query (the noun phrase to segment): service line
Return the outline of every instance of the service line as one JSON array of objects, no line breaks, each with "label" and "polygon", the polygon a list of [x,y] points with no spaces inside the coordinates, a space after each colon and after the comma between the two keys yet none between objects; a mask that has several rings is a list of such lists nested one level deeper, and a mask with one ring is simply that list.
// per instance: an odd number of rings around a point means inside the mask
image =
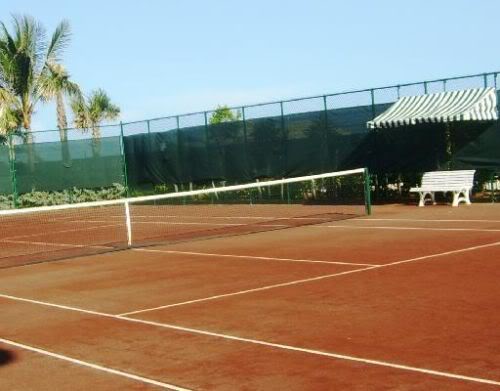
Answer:
[{"label": "service line", "polygon": [[358,263],[343,261],[328,261],[304,259],[286,258],[271,257],[248,255],[224,254],[214,253],[196,252],[188,251],[166,250],[160,249],[138,248],[133,248],[132,251],[159,253],[173,254],[182,255],[189,255],[209,257],[234,258],[239,259],[248,259],[255,260],[276,261],[291,262],[306,263],[310,263],[331,264],[336,265],[359,266],[376,266],[376,264]]},{"label": "service line", "polygon": [[479,249],[491,247],[500,245],[500,241],[497,242],[481,245],[429,255],[417,257],[380,265],[372,265],[369,267],[356,269],[337,273],[322,275],[314,277],[270,285],[223,294],[222,294],[175,303],[168,304],[154,307],[139,309],[119,314],[118,316],[126,316],[165,309],[175,307],[187,305],[202,302],[210,301],[235,296],[252,293],[289,286],[312,282],[351,274],[363,272],[374,269],[378,269],[397,265],[407,263],[419,261],[460,253],[472,251]]}]

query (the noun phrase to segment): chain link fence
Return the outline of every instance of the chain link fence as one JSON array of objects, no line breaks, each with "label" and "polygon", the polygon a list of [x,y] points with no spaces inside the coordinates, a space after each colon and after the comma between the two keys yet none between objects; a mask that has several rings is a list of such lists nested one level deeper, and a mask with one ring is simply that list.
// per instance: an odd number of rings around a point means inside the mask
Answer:
[{"label": "chain link fence", "polygon": [[28,143],[18,137],[11,137],[7,145],[0,145],[0,207],[26,206],[39,202],[32,198],[45,198],[45,203],[72,202],[88,198],[100,198],[168,191],[258,180],[265,178],[280,178],[362,167],[368,167],[373,174],[375,200],[390,201],[407,197],[407,189],[418,182],[422,172],[442,168],[477,168],[478,191],[486,183],[494,190],[492,179],[500,167],[500,128],[498,123],[453,123],[451,128],[453,151],[452,156],[446,155],[443,124],[422,125],[393,129],[369,130],[365,124],[383,112],[400,97],[471,88],[493,87],[497,90],[498,76],[496,72],[297,99],[229,108],[237,120],[215,124],[211,120],[215,110],[100,127],[98,139],[79,129],[69,129],[65,138],[57,131],[32,132],[34,142]]}]

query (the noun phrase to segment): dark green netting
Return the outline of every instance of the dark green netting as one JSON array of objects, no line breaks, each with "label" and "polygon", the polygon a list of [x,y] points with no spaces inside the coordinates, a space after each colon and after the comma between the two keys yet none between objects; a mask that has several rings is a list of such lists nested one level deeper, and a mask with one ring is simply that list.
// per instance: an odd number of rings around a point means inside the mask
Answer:
[{"label": "dark green netting", "polygon": [[492,122],[463,124],[459,127],[455,125],[452,129],[453,152],[453,166],[457,168],[462,168],[466,169],[474,168],[485,169],[493,171],[500,171],[500,121]]},{"label": "dark green netting", "polygon": [[[368,167],[375,176],[374,181],[380,199],[388,196],[387,189],[391,183],[404,183],[405,189],[417,183],[422,173],[429,170],[468,168],[499,170],[500,131],[497,123],[464,122],[449,124],[424,124],[387,129],[367,130],[366,122],[389,107],[391,102],[378,105],[366,105],[279,115],[248,117],[242,120],[218,124],[193,126],[156,133],[125,136],[125,149],[129,175],[129,186],[138,187],[145,185],[173,184],[208,183],[212,181],[247,182],[262,178],[282,178],[362,167]],[[279,111],[279,106],[265,108],[269,113]],[[402,195],[402,188],[396,192]]]},{"label": "dark green netting", "polygon": [[366,127],[366,121],[371,120],[372,106],[329,110],[326,117],[324,111],[317,111],[279,116],[256,118],[224,123],[169,130],[165,132],[140,134],[125,137],[125,153],[128,167],[129,185],[139,187],[150,184],[220,181],[242,182],[254,180],[258,178],[282,178],[367,166],[375,169],[374,146],[374,138]]},{"label": "dark green netting", "polygon": [[9,157],[9,147],[6,145],[0,145],[0,195],[11,195],[13,192],[13,188],[12,183],[10,166]]},{"label": "dark green netting", "polygon": [[15,145],[15,162],[17,187],[18,193],[24,193],[32,191],[49,191],[69,189],[74,187],[83,188],[90,188],[109,187],[116,183],[124,185],[123,164],[121,151],[120,136],[102,138],[97,141],[89,139],[60,142],[51,142]]}]

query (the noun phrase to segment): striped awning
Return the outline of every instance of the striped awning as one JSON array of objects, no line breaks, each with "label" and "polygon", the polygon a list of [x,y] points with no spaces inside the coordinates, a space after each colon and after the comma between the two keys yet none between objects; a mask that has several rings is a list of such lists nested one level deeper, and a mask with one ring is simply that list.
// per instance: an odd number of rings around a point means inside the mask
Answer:
[{"label": "striped awning", "polygon": [[494,120],[498,119],[496,90],[493,88],[479,88],[472,89],[435,93],[426,95],[402,97],[383,113],[367,123],[368,128],[385,128],[412,125],[423,123],[439,123],[461,121],[473,121]]}]

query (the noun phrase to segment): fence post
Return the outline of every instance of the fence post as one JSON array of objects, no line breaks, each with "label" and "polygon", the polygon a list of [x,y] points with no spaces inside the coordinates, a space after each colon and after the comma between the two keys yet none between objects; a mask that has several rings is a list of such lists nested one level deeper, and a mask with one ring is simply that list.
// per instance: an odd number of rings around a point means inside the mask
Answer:
[{"label": "fence post", "polygon": [[13,141],[13,136],[14,135],[10,134],[8,143],[9,143],[9,164],[11,180],[12,187],[13,205],[14,209],[18,207],[17,181],[16,169],[15,162],[16,158],[15,157],[15,145]]},{"label": "fence post", "polygon": [[324,132],[323,137],[324,137],[322,161],[322,169],[324,170],[331,165],[329,163],[329,158],[330,154],[329,152],[328,133],[329,135],[328,128],[328,113],[327,96],[325,95],[323,96],[324,116],[325,116],[324,123]]},{"label": "fence post", "polygon": [[286,176],[286,174],[288,170],[288,135],[286,131],[284,112],[283,101],[280,101],[281,126],[282,130],[283,140],[282,138],[283,143],[284,153],[285,158],[284,159],[284,164],[283,171],[281,174],[282,177]]},{"label": "fence post", "polygon": [[428,92],[428,85],[427,81],[424,81],[424,94],[427,94]]},{"label": "fence post", "polygon": [[178,178],[180,178],[181,186],[185,179],[183,173],[181,173],[181,171],[183,167],[182,160],[182,148],[181,144],[180,125],[180,116],[178,115],[174,118],[176,118],[176,128],[177,150],[177,162],[178,174]]},{"label": "fence post", "polygon": [[487,80],[487,74],[485,73],[484,72],[483,77],[484,88],[487,88],[488,85]]},{"label": "fence post", "polygon": [[147,133],[149,134],[151,133],[150,126],[150,120],[146,120],[147,126]]},{"label": "fence post", "polygon": [[[246,166],[245,168],[248,175],[250,172],[249,161],[248,154],[248,150],[247,129],[246,118],[245,109],[245,105],[241,107],[243,125],[244,143],[244,148],[245,162]],[[251,176],[250,174],[249,177]]]},{"label": "fence post", "polygon": [[124,142],[124,135],[123,124],[120,120],[120,148],[121,152],[123,177],[126,194],[127,198],[130,197],[130,193],[128,183],[127,163],[126,160]]},{"label": "fence post", "polygon": [[208,129],[208,116],[206,111],[205,110],[204,115],[205,129],[205,133],[207,145],[208,145],[209,138]]},{"label": "fence post", "polygon": [[[375,167],[375,173],[376,171],[375,177],[377,181],[377,177],[380,173],[379,161],[378,154],[378,133],[376,127],[371,131],[373,154],[374,152],[374,161],[373,163]],[[374,89],[370,90],[371,97],[372,117],[372,121],[375,117],[376,112],[375,107],[375,102]],[[379,187],[376,185],[375,192],[375,196],[378,198]],[[377,183],[378,186],[378,180]],[[367,211],[368,214],[368,208]]]},{"label": "fence post", "polygon": [[371,100],[372,117],[372,121],[375,118],[376,114],[375,108],[375,104],[374,89],[372,89],[370,90]]},{"label": "fence post", "polygon": [[325,94],[323,97],[323,102],[325,117],[325,129],[329,128],[328,127],[328,115],[327,98]]}]

